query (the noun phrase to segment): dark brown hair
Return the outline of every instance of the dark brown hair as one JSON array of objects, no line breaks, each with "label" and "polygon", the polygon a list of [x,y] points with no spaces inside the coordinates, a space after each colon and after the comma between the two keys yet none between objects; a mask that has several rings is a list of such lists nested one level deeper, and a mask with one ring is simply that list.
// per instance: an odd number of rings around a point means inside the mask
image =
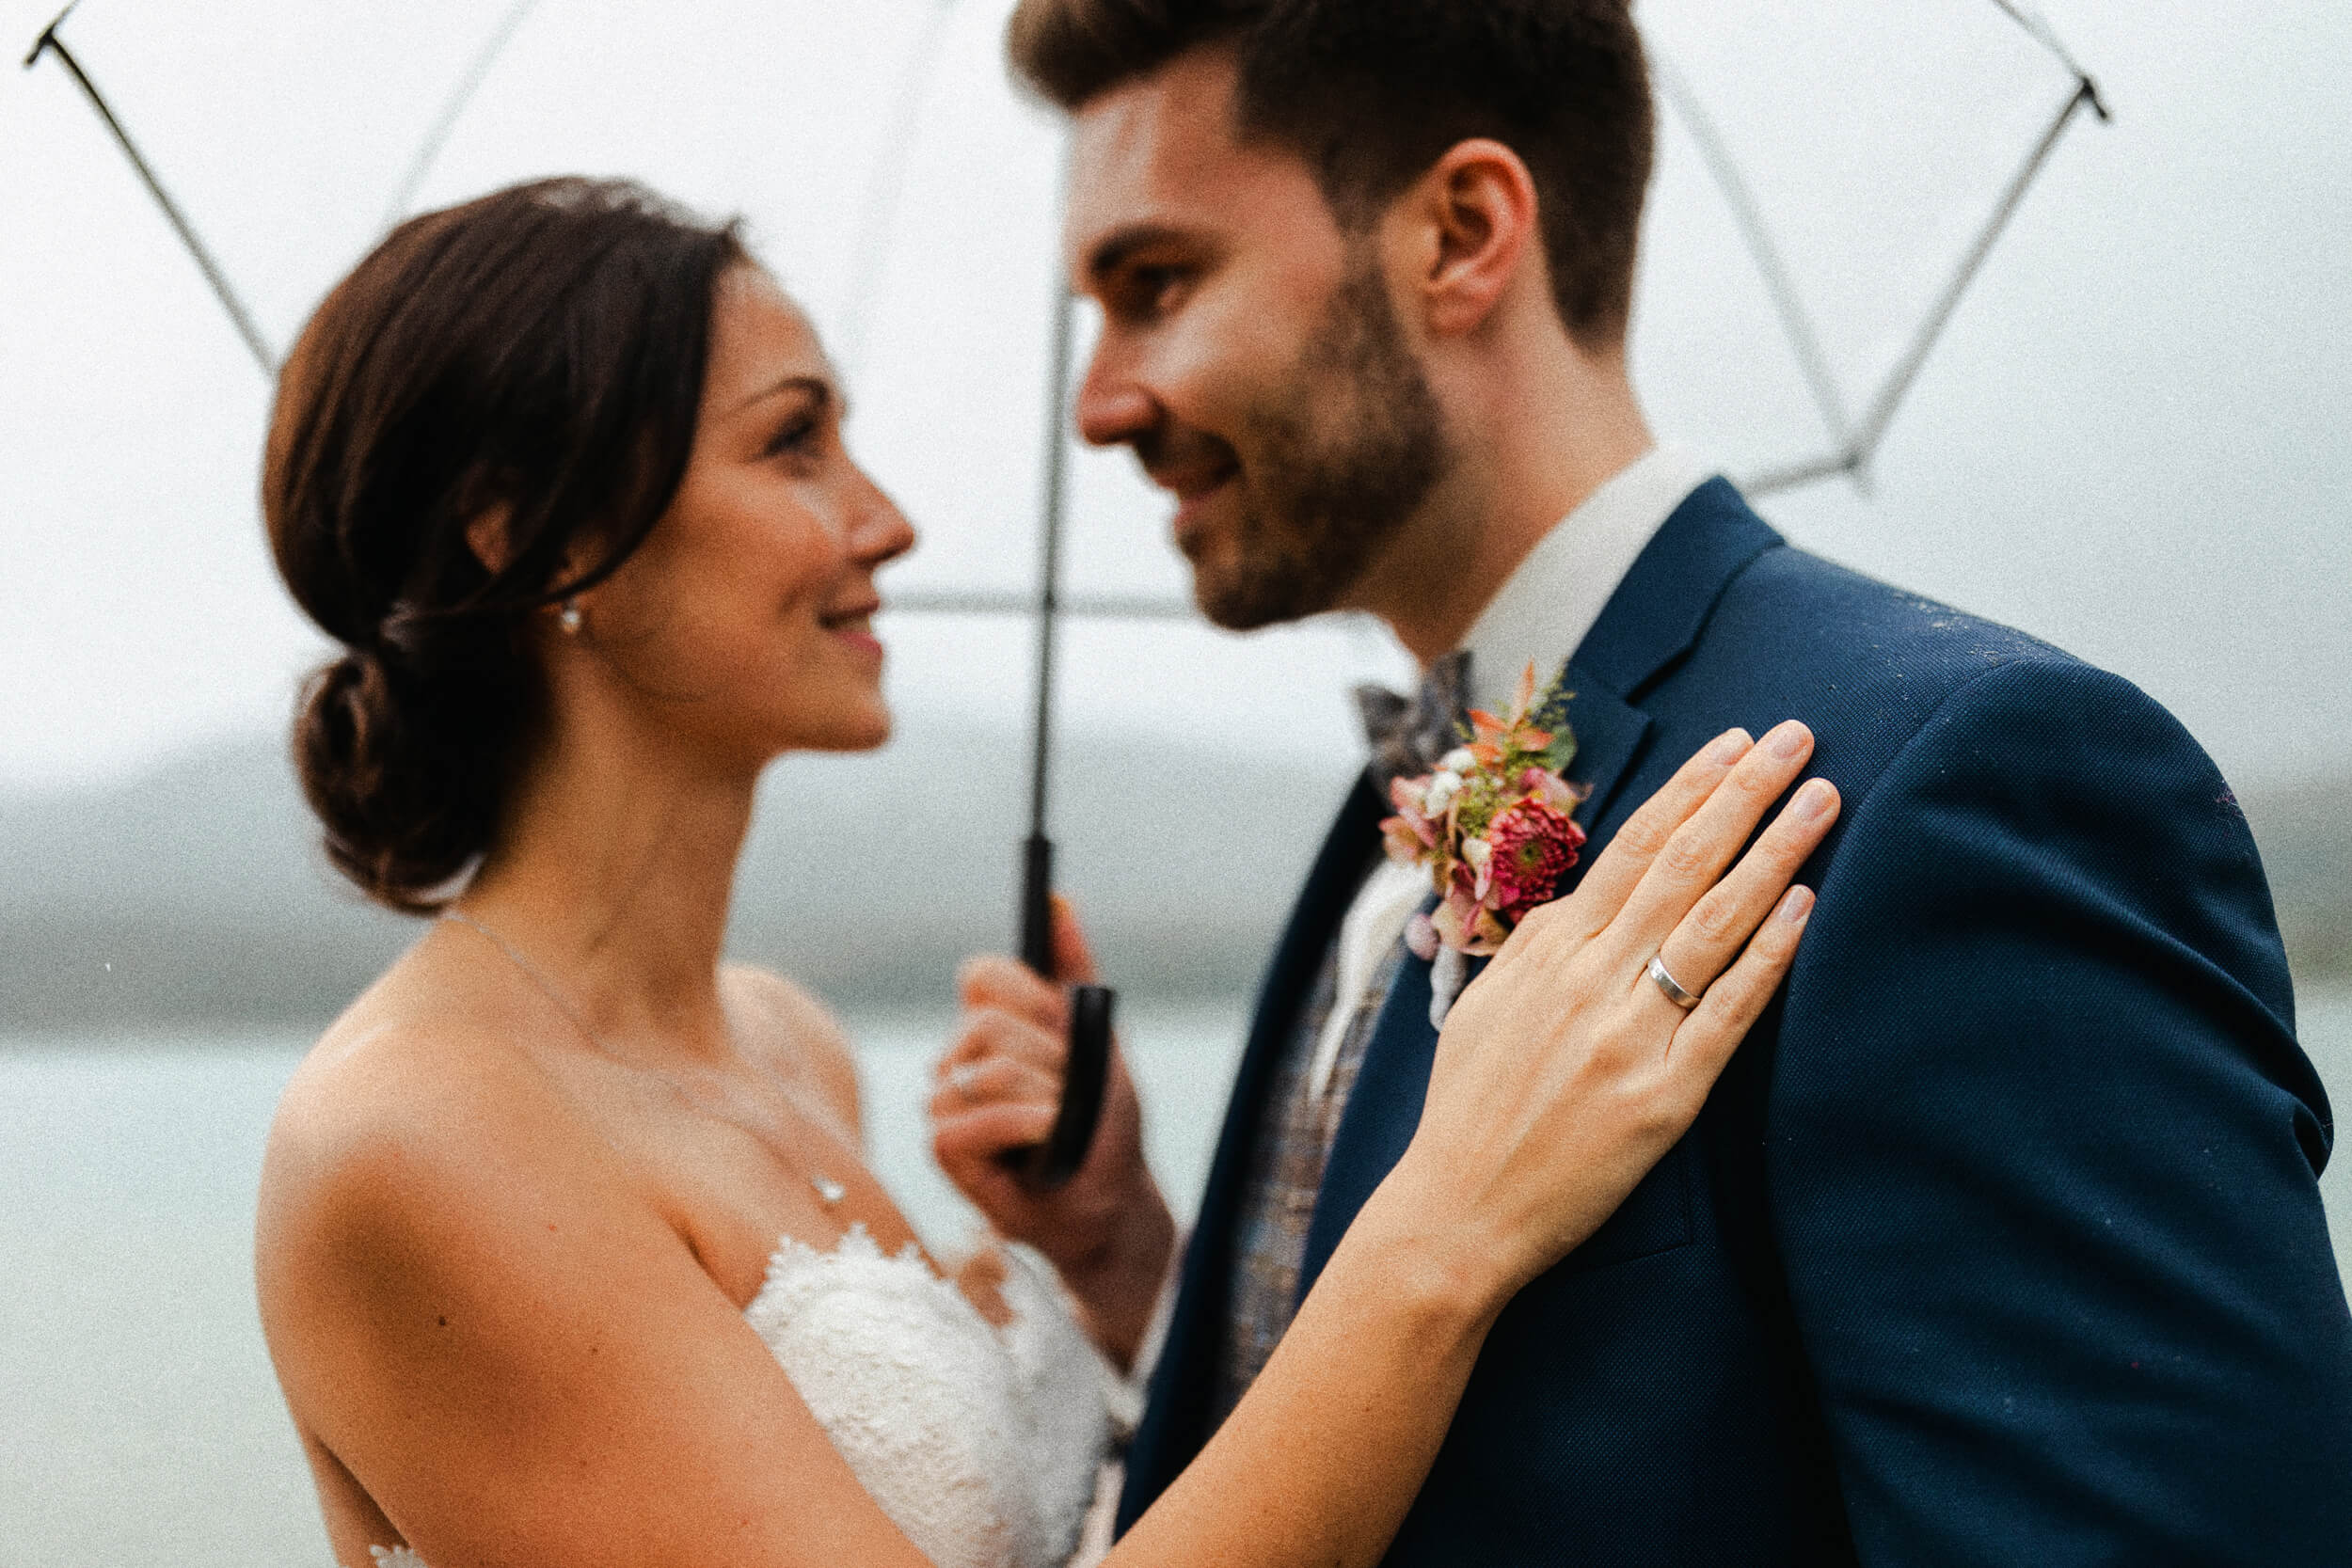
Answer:
[{"label": "dark brown hair", "polygon": [[1360,230],[1450,148],[1465,138],[1488,136],[1515,149],[1537,184],[1545,247],[1556,302],[1567,329],[1590,349],[1620,345],[1629,318],[1640,219],[1653,162],[1654,115],[1645,52],[1627,0],[1021,0],[1008,26],[1008,49],[1016,71],[1048,99],[1071,112],[1199,47],[1230,48],[1240,69],[1235,107],[1239,134],[1293,150],[1310,164],[1341,223]]},{"label": "dark brown hair", "polygon": [[[529,734],[538,688],[521,633],[531,614],[609,578],[649,533],[681,483],[696,431],[717,282],[746,257],[734,224],[705,224],[634,183],[562,178],[521,185],[405,222],[332,291],[312,317],[280,374],[261,496],[277,568],[303,610],[346,650],[308,681],[293,737],[297,768],[334,863],[373,898],[399,911],[426,913],[488,845]],[[488,515],[502,518],[507,559],[494,573],[473,552],[467,530]]]}]

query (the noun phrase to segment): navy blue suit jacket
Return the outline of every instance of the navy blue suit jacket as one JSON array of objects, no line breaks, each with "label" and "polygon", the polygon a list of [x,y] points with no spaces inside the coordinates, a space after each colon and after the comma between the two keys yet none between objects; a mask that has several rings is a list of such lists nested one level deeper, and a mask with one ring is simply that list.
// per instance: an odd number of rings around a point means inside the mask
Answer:
[{"label": "navy blue suit jacket", "polygon": [[[2135,688],[2028,638],[1874,582],[1788,546],[1720,480],[1686,501],[1649,545],[1567,668],[1594,854],[1685,758],[1724,729],[1803,718],[1820,737],[1815,768],[1843,790],[1844,817],[1805,875],[1821,897],[1794,971],[1688,1134],[1595,1237],[1515,1301],[1493,1329],[1443,1449],[1388,1560],[1394,1564],[1925,1564],[2338,1565],[2352,1563],[2352,1330],[2316,1188],[2333,1134],[2326,1097],[2294,1035],[2291,987],[2256,849],[2227,785],[2180,725]],[[1131,1449],[1121,1523],[1131,1522],[1200,1449],[1229,1294],[1232,1229],[1269,1070],[1375,845],[1383,803],[1359,784],[1324,847],[1266,978],[1143,1423]],[[1433,1049],[1426,964],[1409,963],[1387,1000],[1337,1136],[1308,1243],[1308,1283],[1416,1127]]]}]

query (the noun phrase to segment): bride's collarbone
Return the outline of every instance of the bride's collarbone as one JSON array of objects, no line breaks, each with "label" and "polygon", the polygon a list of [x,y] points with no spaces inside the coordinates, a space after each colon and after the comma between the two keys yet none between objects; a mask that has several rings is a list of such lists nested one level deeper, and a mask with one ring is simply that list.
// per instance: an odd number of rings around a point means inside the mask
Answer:
[{"label": "bride's collarbone", "polygon": [[914,1232],[863,1167],[844,1168],[827,1179],[838,1182],[843,1196],[829,1204],[793,1171],[763,1154],[745,1157],[740,1151],[722,1160],[692,1158],[658,1172],[665,1217],[713,1281],[739,1308],[748,1306],[759,1291],[775,1253],[787,1239],[819,1252],[832,1251],[853,1227],[862,1226],[880,1246],[892,1254],[916,1240]]},{"label": "bride's collarbone", "polygon": [[860,1162],[842,1166],[837,1177],[842,1195],[834,1203],[799,1187],[792,1172],[771,1165],[755,1179],[732,1180],[723,1172],[701,1171],[678,1188],[671,1221],[714,1282],[739,1310],[757,1296],[779,1252],[788,1241],[818,1254],[834,1254],[853,1231],[863,1231],[886,1258],[912,1250],[928,1270],[955,1285],[987,1322],[1001,1328],[1013,1317],[1003,1291],[1008,1267],[995,1244],[984,1244],[962,1258],[933,1255],[871,1171]]},{"label": "bride's collarbone", "polygon": [[935,1258],[854,1148],[806,1122],[760,1130],[691,1105],[674,1108],[658,1136],[645,1119],[636,1120],[633,1130],[645,1140],[633,1153],[654,1186],[661,1212],[709,1277],[739,1310],[756,1298],[778,1251],[787,1240],[821,1254],[834,1252],[852,1229],[863,1228],[883,1254],[894,1257],[911,1246],[933,1273],[953,1282],[988,1322],[1002,1327],[1012,1317],[1001,1289],[1007,1269],[994,1246],[983,1246],[965,1258]]},{"label": "bride's collarbone", "polygon": [[1004,1268],[989,1247],[967,1259],[935,1259],[863,1160],[854,1101],[843,1106],[829,1057],[848,1063],[846,1041],[810,1041],[818,1024],[787,1013],[796,1005],[831,1026],[812,1001],[771,976],[732,975],[726,989],[733,1059],[723,1069],[684,1072],[662,1064],[657,1042],[611,1042],[613,1049],[591,1050],[572,1031],[523,1036],[503,1032],[503,1043],[537,1064],[527,1076],[558,1092],[539,1108],[573,1121],[572,1134],[617,1164],[624,1185],[635,1187],[688,1249],[707,1277],[739,1310],[755,1300],[782,1244],[789,1239],[822,1254],[835,1250],[853,1227],[862,1227],[887,1256],[913,1245],[936,1275],[951,1279],[988,1321],[1001,1325],[1011,1317],[999,1287]]}]

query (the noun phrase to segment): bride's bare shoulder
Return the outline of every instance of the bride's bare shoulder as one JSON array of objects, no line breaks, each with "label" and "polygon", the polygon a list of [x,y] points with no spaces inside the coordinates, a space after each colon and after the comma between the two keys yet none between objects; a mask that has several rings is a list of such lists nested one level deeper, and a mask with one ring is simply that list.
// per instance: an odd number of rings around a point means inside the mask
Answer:
[{"label": "bride's bare shoulder", "polygon": [[421,1214],[440,1222],[485,1212],[479,1196],[532,1178],[597,1182],[599,1147],[514,1037],[532,1021],[501,1017],[496,1008],[420,1005],[416,992],[395,986],[371,991],[326,1032],[290,1079],[273,1119],[263,1164],[256,1237],[266,1291],[273,1261],[303,1256],[358,1227],[380,1225],[395,1229]]},{"label": "bride's bare shoulder", "polygon": [[723,995],[745,1042],[778,1072],[808,1083],[852,1134],[862,1127],[859,1082],[851,1043],[835,1015],[810,990],[768,970],[747,964],[731,964],[723,971]]},{"label": "bride's bare shoulder", "polygon": [[561,1024],[494,989],[480,987],[469,974],[412,952],[350,1006],[323,1034],[287,1084],[273,1127],[273,1136],[337,1143],[389,1134],[423,1137],[442,1129],[469,1133],[551,1109],[554,1101],[529,1049],[532,1037]]},{"label": "bride's bare shoulder", "polygon": [[[561,1407],[537,1406],[534,1418],[559,1431],[568,1357],[633,1312],[708,1307],[708,1280],[651,1192],[518,1037],[533,1021],[466,1006],[461,987],[437,974],[439,1006],[358,1006],[321,1039],[289,1084],[270,1132],[256,1218],[255,1265],[261,1321],[294,1421],[307,1442],[358,1477],[427,1475],[450,1465],[489,1466],[514,1431],[442,1433],[419,1449],[420,1411],[463,1409],[475,1391],[501,1378]],[[338,1541],[398,1539],[350,1497],[339,1514]],[[351,1481],[361,1497],[376,1481]]]}]

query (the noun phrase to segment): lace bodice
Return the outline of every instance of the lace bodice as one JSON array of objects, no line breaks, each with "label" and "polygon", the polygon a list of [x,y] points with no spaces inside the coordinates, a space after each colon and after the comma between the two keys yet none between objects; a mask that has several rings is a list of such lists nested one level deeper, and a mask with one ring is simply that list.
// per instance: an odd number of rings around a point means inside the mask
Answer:
[{"label": "lace bodice", "polygon": [[[939,1277],[914,1248],[885,1256],[861,1224],[829,1252],[787,1238],[772,1256],[764,1285],[744,1314],[858,1478],[898,1527],[938,1568],[1059,1568],[1074,1552],[1111,1433],[1107,1369],[1072,1318],[1048,1263],[1025,1247],[1008,1245],[1002,1295],[1013,1318],[1003,1329],[991,1325],[954,1285]],[[375,1548],[377,1568],[425,1568],[411,1551]]]},{"label": "lace bodice", "polygon": [[860,1226],[829,1254],[787,1239],[772,1258],[764,1288],[744,1313],[861,1481],[902,1531],[940,1568],[1057,1568],[1073,1551],[1110,1435],[1101,1362],[1066,1308],[1047,1263],[1025,1247],[1008,1246],[1003,1296],[1014,1318],[1001,1331],[988,1323],[957,1287],[938,1277],[913,1247],[887,1258]]}]

